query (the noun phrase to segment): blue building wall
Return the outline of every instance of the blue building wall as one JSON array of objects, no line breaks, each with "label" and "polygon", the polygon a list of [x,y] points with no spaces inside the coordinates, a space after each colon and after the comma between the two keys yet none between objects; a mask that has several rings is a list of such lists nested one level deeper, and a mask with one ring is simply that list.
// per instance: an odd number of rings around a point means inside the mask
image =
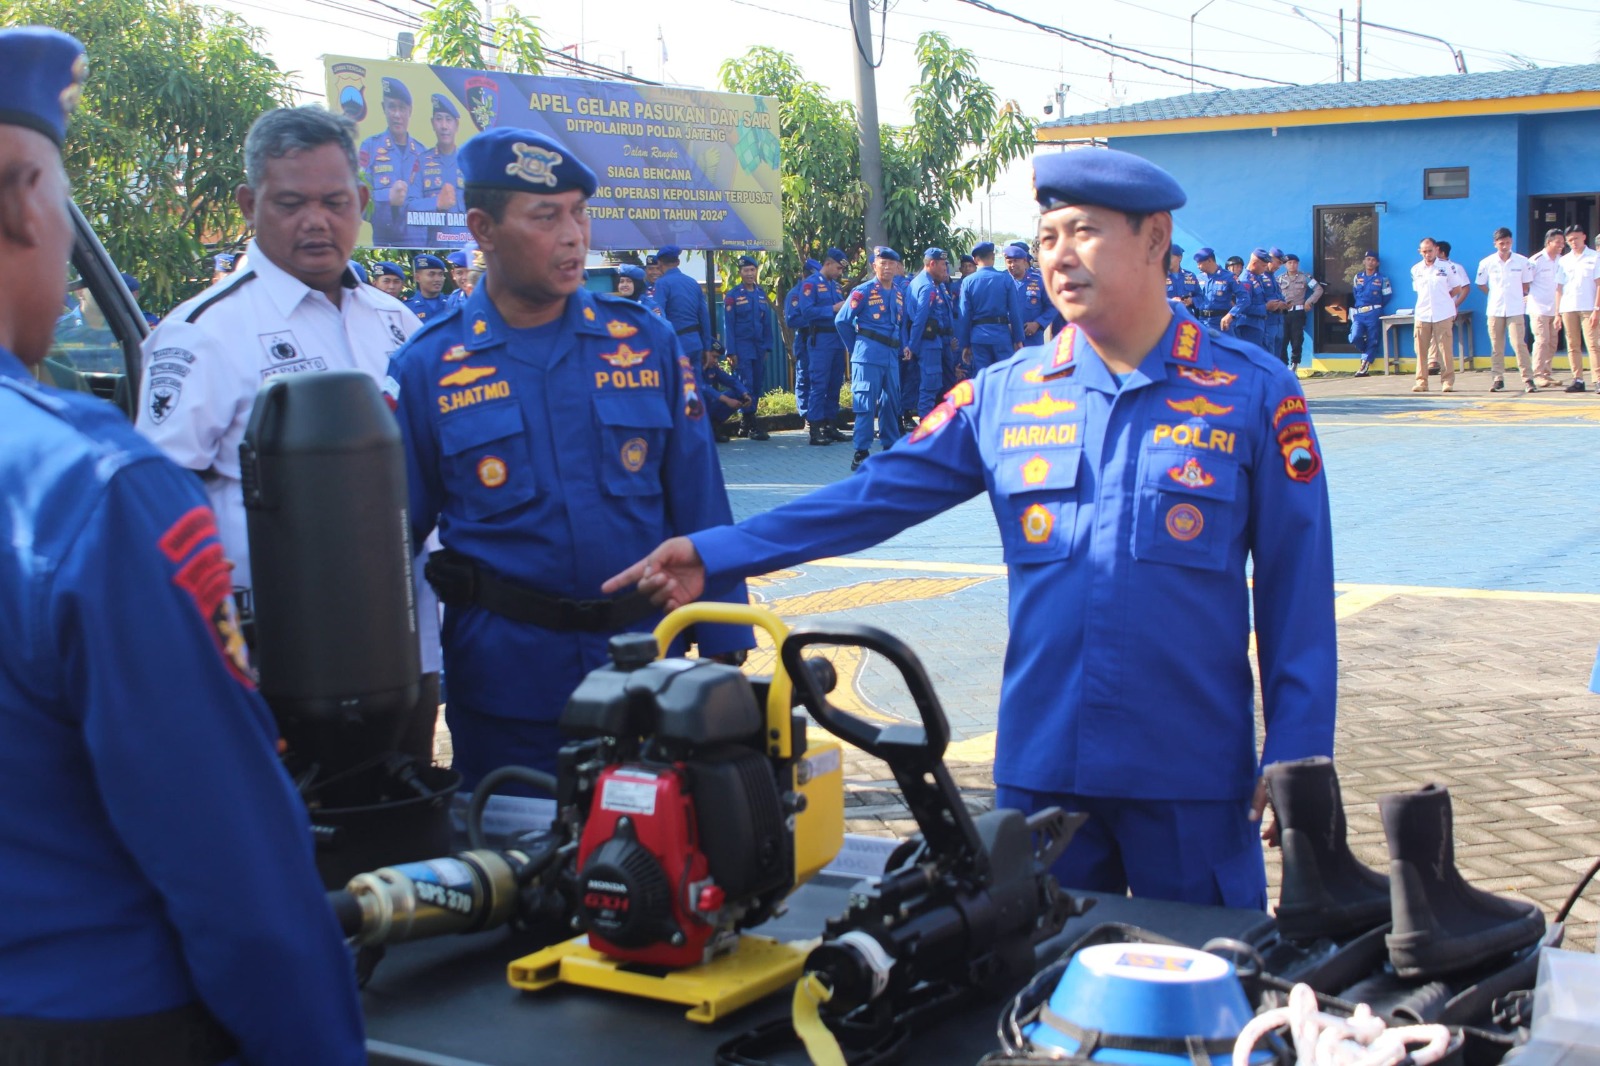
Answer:
[{"label": "blue building wall", "polygon": [[[1451,241],[1454,258],[1474,277],[1478,261],[1492,251],[1492,231],[1503,224],[1517,233],[1517,249],[1528,250],[1528,196],[1586,192],[1600,188],[1600,176],[1584,146],[1600,140],[1600,112],[1472,117],[1112,138],[1110,146],[1142,155],[1172,172],[1188,193],[1188,205],[1175,214],[1176,242],[1191,251],[1200,245],[1215,248],[1220,261],[1234,253],[1248,259],[1252,247],[1276,245],[1301,256],[1303,269],[1313,269],[1315,207],[1386,202],[1378,215],[1380,269],[1391,277],[1396,290],[1390,310],[1409,308],[1413,304],[1409,275],[1422,236]],[[1424,169],[1469,166],[1469,197],[1429,201],[1422,198]],[[1474,311],[1478,354],[1486,359],[1489,348],[1481,294],[1474,288],[1463,306]],[[1335,367],[1353,356],[1331,353]]]}]

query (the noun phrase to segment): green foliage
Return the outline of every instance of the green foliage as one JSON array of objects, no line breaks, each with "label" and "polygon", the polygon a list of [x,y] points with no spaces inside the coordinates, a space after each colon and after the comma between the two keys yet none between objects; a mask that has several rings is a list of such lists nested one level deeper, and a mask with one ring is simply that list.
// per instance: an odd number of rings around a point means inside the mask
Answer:
[{"label": "green foliage", "polygon": [[763,417],[789,415],[797,415],[799,411],[797,401],[794,393],[780,389],[773,389],[757,399],[757,415]]},{"label": "green foliage", "polygon": [[[484,25],[477,0],[440,0],[422,15],[422,25],[418,35],[418,46],[427,63],[469,69],[501,69],[520,74],[540,74],[544,67],[544,36],[534,20],[510,8],[491,25]],[[484,56],[485,45],[498,50],[500,61],[498,66]]]},{"label": "green foliage", "polygon": [[235,14],[178,0],[6,0],[0,8],[0,24],[47,24],[73,34],[86,45],[89,73],[82,100],[69,128],[65,160],[76,200],[119,266],[142,280],[142,304],[163,310],[210,283],[209,252],[242,247],[246,228],[232,193],[244,177],[242,147],[249,125],[264,112],[291,100],[287,78],[264,53],[265,39]]}]

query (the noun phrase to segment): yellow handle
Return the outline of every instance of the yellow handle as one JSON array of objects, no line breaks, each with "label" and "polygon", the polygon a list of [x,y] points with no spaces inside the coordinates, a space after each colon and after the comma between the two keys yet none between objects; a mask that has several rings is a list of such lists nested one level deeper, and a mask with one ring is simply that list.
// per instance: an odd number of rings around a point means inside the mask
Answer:
[{"label": "yellow handle", "polygon": [[[654,630],[659,655],[664,656],[672,642],[689,626],[702,623],[750,625],[762,628],[771,636],[775,649],[780,649],[789,632],[782,620],[770,611],[756,606],[714,602],[695,602],[679,608],[666,615]],[[766,711],[769,753],[779,758],[790,758],[792,754],[792,739],[790,725],[792,683],[779,656],[775,658]]]},{"label": "yellow handle", "polygon": [[821,1020],[819,1006],[828,1002],[833,992],[817,974],[807,971],[796,984],[792,1006],[792,1022],[794,1030],[803,1043],[813,1066],[846,1066],[846,1061],[837,1039]]}]

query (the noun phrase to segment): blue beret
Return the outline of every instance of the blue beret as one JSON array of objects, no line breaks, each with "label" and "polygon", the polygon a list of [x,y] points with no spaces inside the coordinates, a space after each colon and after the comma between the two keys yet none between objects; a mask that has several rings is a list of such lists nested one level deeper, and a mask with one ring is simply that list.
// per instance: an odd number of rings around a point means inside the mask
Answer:
[{"label": "blue beret", "polygon": [[898,262],[902,261],[900,254],[892,248],[885,246],[881,246],[874,249],[874,258]]},{"label": "blue beret", "polygon": [[738,259],[738,265],[741,267],[747,266],[756,267],[759,265],[755,259],[748,255],[741,255]]},{"label": "blue beret", "polygon": [[1280,257],[1285,261],[1292,261],[1299,262],[1299,256],[1294,253],[1285,253]]},{"label": "blue beret", "polygon": [[230,253],[219,253],[213,256],[213,262],[214,270],[226,272],[232,272],[235,266],[235,256]]},{"label": "blue beret", "polygon": [[975,261],[972,255],[968,254],[962,254],[959,261],[963,264],[971,263],[975,264]]},{"label": "blue beret", "polygon": [[1027,245],[1021,242],[1012,242],[1006,246],[1004,254],[1006,259],[1019,258],[1027,259],[1031,258],[1031,253]]},{"label": "blue beret", "polygon": [[405,273],[402,267],[392,262],[381,261],[374,264],[371,273],[373,278],[392,276],[404,279]]},{"label": "blue beret", "polygon": [[659,265],[659,256],[656,254],[650,254],[645,257],[645,263],[647,266],[654,265]]},{"label": "blue beret", "polygon": [[354,260],[350,260],[348,264],[349,268],[362,283],[367,283],[369,279],[366,269],[358,262]]},{"label": "blue beret", "polygon": [[1259,247],[1252,249],[1251,256],[1254,259],[1258,259],[1264,262],[1271,258],[1271,253],[1266,249]]},{"label": "blue beret", "polygon": [[830,247],[825,254],[825,258],[844,264],[848,261],[845,253],[840,249],[836,247]]},{"label": "blue beret", "polygon": [[413,270],[432,269],[447,270],[445,261],[436,256],[429,254],[422,254],[415,257],[412,262]]},{"label": "blue beret", "polygon": [[452,117],[459,119],[459,112],[453,101],[443,94],[435,93],[431,95],[433,113],[443,112],[448,114]]},{"label": "blue beret", "polygon": [[804,263],[805,269],[809,272],[814,273],[820,270],[821,264],[815,259],[811,258],[807,258]]},{"label": "blue beret", "polygon": [[1185,251],[1182,247],[1172,243],[1169,247],[1169,256],[1173,256],[1173,255],[1181,257]]},{"label": "blue beret", "polygon": [[560,142],[530,130],[513,128],[491,128],[470,138],[459,151],[459,166],[467,186],[544,194],[556,194],[576,189],[591,197],[597,189],[596,175]]},{"label": "blue beret", "polygon": [[624,263],[619,265],[617,269],[620,275],[631,279],[637,283],[642,284],[646,280],[643,268],[633,264]]},{"label": "blue beret", "polygon": [[658,251],[657,256],[658,261],[671,260],[676,260],[680,259],[682,250],[679,246],[673,245],[662,246]]},{"label": "blue beret", "polygon": [[971,250],[971,254],[975,257],[981,256],[986,257],[991,256],[995,250],[995,245],[991,242],[984,241],[977,244]]},{"label": "blue beret", "polygon": [[1375,259],[1379,258],[1377,250],[1368,250],[1364,252],[1364,257],[1370,257]]},{"label": "blue beret", "polygon": [[450,253],[446,256],[446,260],[452,267],[465,268],[470,266],[470,258],[468,253],[463,250],[457,250]]},{"label": "blue beret", "polygon": [[45,27],[31,26],[0,31],[0,70],[5,71],[7,98],[0,106],[0,125],[22,126],[43,134],[59,146],[63,144],[68,116],[77,105],[86,71],[83,45],[71,35]]},{"label": "blue beret", "polygon": [[140,282],[132,275],[126,272],[121,272],[121,277],[126,287],[130,293],[136,293],[140,291]]},{"label": "blue beret", "polygon": [[1215,259],[1215,253],[1213,249],[1209,247],[1201,247],[1194,253],[1193,258],[1196,263]]},{"label": "blue beret", "polygon": [[390,77],[382,77],[382,96],[383,100],[396,99],[409,105],[413,102],[409,90],[405,84],[398,79]]},{"label": "blue beret", "polygon": [[923,252],[923,260],[948,260],[948,256],[944,249],[936,247],[929,247]]},{"label": "blue beret", "polygon": [[1148,213],[1174,210],[1186,204],[1186,196],[1174,178],[1163,169],[1136,155],[1112,149],[1083,148],[1058,152],[1042,153],[1034,157],[1034,179],[1036,200],[1044,212],[1076,204],[1101,206],[1132,213]]},{"label": "blue beret", "polygon": [[1272,258],[1276,258],[1280,260],[1285,260],[1287,257],[1280,247],[1272,246],[1268,250]]}]

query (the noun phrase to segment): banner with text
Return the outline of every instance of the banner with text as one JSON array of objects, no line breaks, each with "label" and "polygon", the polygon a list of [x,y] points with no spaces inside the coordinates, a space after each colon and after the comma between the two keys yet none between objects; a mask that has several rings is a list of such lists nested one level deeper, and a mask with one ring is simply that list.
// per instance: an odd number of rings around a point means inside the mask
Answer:
[{"label": "banner with text", "polygon": [[469,241],[456,152],[473,134],[494,127],[526,128],[554,137],[596,172],[600,186],[590,203],[594,249],[652,249],[672,243],[690,249],[769,250],[781,247],[780,158],[775,98],[591,80],[474,71],[409,62],[326,57],[328,104],[359,124],[361,173],[373,196],[359,242],[362,246],[431,249],[457,247]]}]

